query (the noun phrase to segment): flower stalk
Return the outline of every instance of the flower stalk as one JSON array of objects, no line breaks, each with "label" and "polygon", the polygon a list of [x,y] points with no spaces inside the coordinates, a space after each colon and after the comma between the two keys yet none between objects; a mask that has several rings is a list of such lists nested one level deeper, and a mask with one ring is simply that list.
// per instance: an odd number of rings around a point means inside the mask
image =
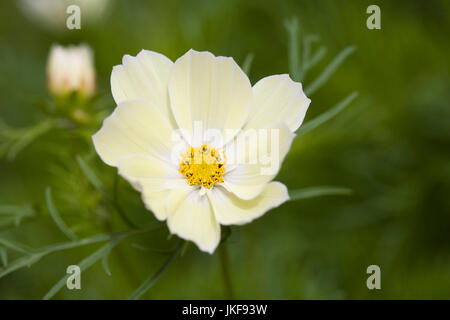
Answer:
[{"label": "flower stalk", "polygon": [[224,283],[225,294],[225,298],[228,299],[234,299],[233,288],[233,287],[230,274],[230,266],[228,250],[226,243],[222,243],[219,247],[219,257],[221,266],[221,270]]}]

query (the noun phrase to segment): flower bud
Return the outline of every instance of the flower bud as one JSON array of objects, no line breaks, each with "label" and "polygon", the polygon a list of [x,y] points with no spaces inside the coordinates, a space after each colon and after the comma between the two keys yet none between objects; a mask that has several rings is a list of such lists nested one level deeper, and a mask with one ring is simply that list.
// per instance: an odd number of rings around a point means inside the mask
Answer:
[{"label": "flower bud", "polygon": [[86,98],[90,97],[96,92],[96,78],[93,59],[93,54],[91,49],[88,45],[71,46],[65,47],[58,45],[53,45],[50,52],[47,63],[47,86],[50,93],[55,96],[61,97],[72,93],[77,92],[82,96]]}]

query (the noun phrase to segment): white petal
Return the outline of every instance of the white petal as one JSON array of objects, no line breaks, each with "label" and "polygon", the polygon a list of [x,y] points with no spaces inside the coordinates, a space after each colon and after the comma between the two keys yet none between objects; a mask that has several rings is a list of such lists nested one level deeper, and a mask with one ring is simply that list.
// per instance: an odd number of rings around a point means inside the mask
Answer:
[{"label": "white petal", "polygon": [[121,158],[118,163],[118,171],[121,176],[127,180],[140,191],[145,190],[149,191],[154,190],[160,190],[171,189],[180,185],[186,185],[186,181],[182,174],[179,173],[176,167],[159,159],[150,156],[140,155],[133,155],[127,157]]},{"label": "white petal", "polygon": [[153,212],[157,219],[161,221],[166,220],[169,215],[174,212],[174,208],[178,208],[178,206],[186,197],[189,193],[196,189],[195,187],[187,185],[184,180],[182,184],[178,185],[173,189],[168,189],[157,191],[155,189],[149,188],[144,187],[142,191],[142,199],[147,209]]},{"label": "white petal", "polygon": [[126,100],[138,98],[145,98],[161,109],[162,112],[172,121],[172,113],[170,109],[167,86],[170,72],[173,65],[172,61],[163,55],[152,51],[142,50],[135,58],[126,54],[123,58],[123,64],[114,67],[111,76],[111,88],[114,99],[118,104]]},{"label": "white petal", "polygon": [[165,115],[156,107],[146,100],[127,100],[119,105],[109,117],[104,120],[102,128],[93,136],[94,145],[97,152],[105,163],[112,166],[117,166],[118,160],[123,157],[138,154],[148,155],[170,162],[172,149],[175,142],[171,140],[173,130],[171,125]]},{"label": "white petal", "polygon": [[187,240],[193,241],[199,248],[201,250],[212,254],[220,242],[220,226],[216,220],[210,203],[207,196],[203,196],[199,194],[198,189],[195,189],[188,194],[179,204],[174,212],[169,213],[168,220],[168,225],[170,232],[176,234],[180,237]]},{"label": "white petal", "polygon": [[248,122],[244,128],[263,128],[268,126],[273,123],[281,122],[285,122],[293,133],[300,127],[310,103],[310,99],[306,97],[302,89],[302,84],[294,81],[286,74],[283,75],[275,75],[263,78],[253,86],[253,102],[250,111]]},{"label": "white petal", "polygon": [[261,216],[269,210],[280,205],[289,199],[287,188],[282,184],[278,182],[268,183],[259,196],[251,200],[243,200],[230,193],[224,189],[219,187],[212,189],[209,195],[214,211],[216,217],[220,224],[227,225],[237,224],[239,225],[251,222],[253,220]]},{"label": "white petal", "polygon": [[198,192],[199,188],[196,186],[191,186],[186,183],[184,186],[180,186],[171,190],[170,194],[168,195],[167,202],[167,211],[169,215],[173,214],[177,210],[179,206],[186,198],[189,194],[195,190]]},{"label": "white petal", "polygon": [[[246,200],[253,199],[261,193],[267,183],[273,179],[279,171],[281,164],[289,150],[295,136],[285,124],[279,124],[262,130],[267,130],[267,136],[268,140],[258,139],[255,143],[251,143],[246,139],[247,144],[245,148],[248,150],[250,158],[253,154],[254,163],[249,160],[252,159],[247,157],[243,160],[235,157],[233,160],[237,163],[230,166],[226,165],[223,187],[232,192],[239,197]],[[237,145],[241,135],[238,135],[234,141],[227,147],[233,154],[238,147]],[[228,150],[226,150],[227,158],[228,160]],[[278,134],[278,141],[276,138]]]},{"label": "white petal", "polygon": [[174,195],[182,193],[185,197],[186,193],[190,191],[192,187],[188,186],[185,179],[177,170],[174,166],[158,159],[148,156],[137,155],[121,158],[118,164],[119,174],[133,185],[136,189],[142,193],[142,199],[147,209],[153,212],[158,220],[166,220],[169,210],[172,210],[168,206],[178,203]]},{"label": "white petal", "polygon": [[167,208],[167,200],[171,190],[153,191],[155,190],[148,191],[144,189],[141,194],[143,203],[147,209],[153,213],[158,220],[162,221],[166,220],[168,215]]},{"label": "white petal", "polygon": [[[193,138],[195,132],[195,139],[203,139],[204,130],[215,129],[222,135],[222,143],[211,142],[212,146],[220,146],[233,138],[234,135],[225,134],[225,129],[240,130],[247,119],[252,97],[251,85],[249,79],[232,58],[224,57],[216,57],[208,52],[198,52],[190,50],[175,62],[169,81],[169,92],[172,109],[177,123],[181,129],[185,130],[185,137],[193,146],[207,141],[196,142]],[[201,123],[201,129],[194,131],[194,124]]]}]

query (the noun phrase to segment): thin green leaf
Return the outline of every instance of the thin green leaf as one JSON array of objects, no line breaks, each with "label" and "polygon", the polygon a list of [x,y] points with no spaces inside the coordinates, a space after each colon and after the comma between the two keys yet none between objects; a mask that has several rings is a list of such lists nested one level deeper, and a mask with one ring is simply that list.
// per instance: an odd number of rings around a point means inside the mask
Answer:
[{"label": "thin green leaf", "polygon": [[109,264],[108,260],[111,249],[102,257],[102,266],[105,272],[108,276],[111,276],[112,274],[110,270]]},{"label": "thin green leaf", "polygon": [[1,247],[0,248],[0,258],[4,267],[7,267],[8,265],[8,259],[7,250],[5,248]]},{"label": "thin green leaf", "polygon": [[305,93],[309,96],[319,89],[322,85],[326,83],[328,80],[342,63],[344,62],[346,58],[356,50],[356,46],[348,46],[339,53],[336,56],[328,65],[323,71],[310,85],[305,88]]},{"label": "thin green leaf", "polygon": [[[100,248],[77,264],[82,272],[88,269],[98,261],[102,258],[102,263],[104,268],[108,275],[112,275],[111,274],[107,261],[107,259],[112,249],[124,239],[130,236],[138,234],[147,232],[155,229],[155,227],[145,229],[113,234],[110,237],[111,241]],[[43,298],[45,300],[51,299],[66,283],[69,275],[65,275],[55,284]]]},{"label": "thin green leaf", "polygon": [[325,112],[313,119],[307,122],[301,126],[297,132],[298,135],[304,134],[312,130],[335,116],[343,110],[358,96],[358,92],[354,92],[348,96],[331,108]]},{"label": "thin green leaf", "polygon": [[301,59],[300,72],[299,70],[300,75],[298,80],[296,81],[301,81],[305,78],[308,71],[310,69],[309,64],[311,52],[311,47],[313,42],[319,41],[319,37],[315,35],[306,35],[303,37],[302,46]]},{"label": "thin green leaf", "polygon": [[11,161],[15,159],[15,158],[24,148],[30,144],[40,136],[52,129],[54,125],[52,121],[46,121],[26,129],[21,137],[11,145],[7,155],[7,159]]},{"label": "thin green leaf", "polygon": [[309,60],[311,51],[311,44],[319,39],[318,38],[318,37],[314,35],[306,35],[303,37],[302,46],[302,52],[301,56],[302,62],[302,66],[303,72],[305,66]]},{"label": "thin green leaf", "polygon": [[51,216],[56,224],[63,233],[70,239],[74,241],[78,239],[77,238],[73,232],[69,229],[60,216],[59,212],[58,211],[55,206],[52,198],[51,189],[52,188],[48,187],[46,189],[46,200],[47,206]]},{"label": "thin green leaf", "polygon": [[177,247],[174,251],[157,271],[157,272],[143,282],[139,288],[135,290],[129,298],[131,300],[137,300],[151,288],[168,268],[173,262],[175,259],[180,253],[184,245],[184,241],[180,241]]},{"label": "thin green leaf", "polygon": [[325,56],[327,52],[327,48],[325,46],[321,46],[312,56],[312,57],[305,62],[303,66],[303,77],[305,77],[307,72],[308,71],[317,65]]},{"label": "thin green leaf", "polygon": [[[98,261],[108,255],[110,251],[123,237],[119,237],[106,244],[84,259],[77,264],[81,271],[85,271],[93,265]],[[66,284],[67,280],[70,275],[67,274],[61,278],[47,293],[43,298],[45,300],[49,300]]]},{"label": "thin green leaf", "polygon": [[141,245],[137,243],[132,243],[131,246],[142,251],[147,251],[158,254],[167,255],[172,254],[174,249],[159,249],[147,247]]},{"label": "thin green leaf", "polygon": [[111,239],[116,234],[103,234],[91,237],[82,239],[81,240],[65,242],[49,245],[35,251],[42,251],[48,254],[59,251],[78,247],[96,243],[106,241]]},{"label": "thin green leaf", "polygon": [[343,195],[348,196],[352,194],[352,190],[347,188],[341,187],[323,186],[318,187],[311,187],[289,191],[290,201],[302,200],[305,199],[323,196],[338,195]]},{"label": "thin green leaf", "polygon": [[242,70],[248,75],[249,75],[254,58],[254,54],[253,53],[249,53],[244,60],[243,64],[242,65]]},{"label": "thin green leaf", "polygon": [[34,212],[30,204],[26,204],[21,206],[9,205],[0,205],[0,227],[5,226],[12,225],[19,226],[23,219],[27,217],[31,217],[34,216]]},{"label": "thin green leaf", "polygon": [[187,252],[189,245],[190,242],[189,241],[185,241],[185,242],[182,249],[181,254],[181,256],[185,256],[183,255]]},{"label": "thin green leaf", "polygon": [[[19,269],[24,267],[29,266],[37,262],[43,257],[49,254],[54,252],[77,247],[82,246],[93,243],[109,240],[111,236],[109,235],[101,235],[91,238],[87,238],[77,241],[66,242],[48,246],[38,249],[34,249],[30,252],[26,251],[27,254],[9,263],[9,265],[5,268],[0,269],[0,278],[9,274]],[[6,246],[11,245],[11,241],[5,241],[4,239],[0,239],[0,243]]]},{"label": "thin green leaf", "polygon": [[14,251],[25,254],[31,254],[35,251],[33,249],[23,244],[11,240],[1,239],[0,237],[0,244],[1,244],[6,248],[8,248]]},{"label": "thin green leaf", "polygon": [[6,275],[24,267],[28,266],[28,267],[40,260],[40,259],[46,254],[42,252],[40,253],[34,253],[30,255],[23,256],[19,258],[14,260],[10,263],[9,263],[7,267],[0,269],[0,278],[1,278]]},{"label": "thin green leaf", "polygon": [[[162,227],[159,225],[139,230],[134,230],[126,232],[103,234],[75,241],[65,242],[45,246],[38,249],[30,249],[26,250],[27,255],[19,258],[10,263],[7,268],[0,269],[0,278],[21,268],[26,266],[30,266],[38,261],[45,256],[55,252],[74,248],[104,241],[111,240],[118,238],[130,236],[155,230]],[[12,247],[11,242],[0,238],[0,243],[7,247]],[[15,245],[15,247],[19,247],[24,245]]]},{"label": "thin green leaf", "polygon": [[106,196],[107,196],[106,190],[103,185],[101,181],[91,169],[84,160],[83,158],[78,155],[77,154],[76,159],[82,171],[87,178],[90,183],[99,191]]},{"label": "thin green leaf", "polygon": [[285,26],[287,30],[288,34],[288,56],[289,68],[290,74],[293,80],[297,81],[301,81],[300,74],[301,72],[299,64],[299,27],[297,18],[293,18],[285,21]]},{"label": "thin green leaf", "polygon": [[9,205],[0,205],[0,215],[4,215],[13,214],[15,215],[20,214],[24,212],[28,212],[31,215],[33,212],[29,204],[23,206]]}]

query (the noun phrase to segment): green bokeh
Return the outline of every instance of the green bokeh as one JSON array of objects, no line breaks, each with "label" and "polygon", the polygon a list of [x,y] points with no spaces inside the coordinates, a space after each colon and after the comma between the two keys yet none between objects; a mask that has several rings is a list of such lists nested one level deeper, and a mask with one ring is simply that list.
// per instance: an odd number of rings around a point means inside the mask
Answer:
[{"label": "green bokeh", "polygon": [[[240,64],[250,52],[255,55],[249,77],[252,83],[267,75],[289,72],[287,36],[283,21],[298,16],[302,32],[316,34],[328,49],[326,57],[303,81],[307,86],[341,49],[354,44],[357,49],[326,84],[311,96],[312,101],[305,120],[312,119],[355,90],[359,92],[358,98],[333,120],[296,139],[277,178],[291,189],[323,185],[345,186],[355,191],[351,197],[331,196],[287,203],[248,225],[233,228],[229,243],[231,275],[236,299],[363,299],[450,298],[450,107],[449,56],[450,6],[448,1],[376,1],[381,9],[381,30],[366,29],[366,9],[373,1],[240,1],[236,0],[170,1],[114,1],[108,15],[100,22],[75,31],[51,31],[26,19],[14,0],[0,3],[0,116],[9,126],[24,127],[43,119],[36,102],[48,99],[45,87],[45,68],[48,51],[53,43],[67,44],[84,42],[93,47],[102,103],[115,108],[108,83],[112,66],[120,64],[123,54],[136,55],[142,48],[160,52],[175,60],[191,48],[210,51],[217,55],[232,56]],[[113,209],[98,203],[103,199],[79,170],[75,155],[92,153],[92,146],[81,143],[73,136],[48,134],[29,146],[13,162],[0,158],[0,204],[32,203],[38,213],[17,227],[0,229],[0,238],[14,239],[35,247],[66,240],[50,218],[45,206],[45,186],[52,186],[56,204],[67,223],[84,236],[126,228]],[[161,223],[161,229],[125,242],[112,252],[109,260],[112,276],[107,276],[99,262],[82,275],[82,291],[61,290],[56,299],[125,299],[150,275],[158,269],[166,257],[151,250],[138,249],[134,243],[150,248],[167,249],[174,245],[174,239],[167,241],[168,229]],[[192,244],[143,298],[154,299],[219,299],[225,296],[218,254],[204,254]],[[0,279],[0,299],[40,299],[63,276],[68,265],[77,263],[99,246],[93,245],[50,255],[29,268],[25,268]],[[141,226],[158,223],[142,206],[139,195],[121,179],[119,187],[122,205]],[[366,267],[372,264],[380,265],[382,273],[382,290],[368,290],[366,286]],[[114,171],[92,154],[90,161],[108,189],[113,185]],[[58,174],[63,167],[68,174]]]}]

